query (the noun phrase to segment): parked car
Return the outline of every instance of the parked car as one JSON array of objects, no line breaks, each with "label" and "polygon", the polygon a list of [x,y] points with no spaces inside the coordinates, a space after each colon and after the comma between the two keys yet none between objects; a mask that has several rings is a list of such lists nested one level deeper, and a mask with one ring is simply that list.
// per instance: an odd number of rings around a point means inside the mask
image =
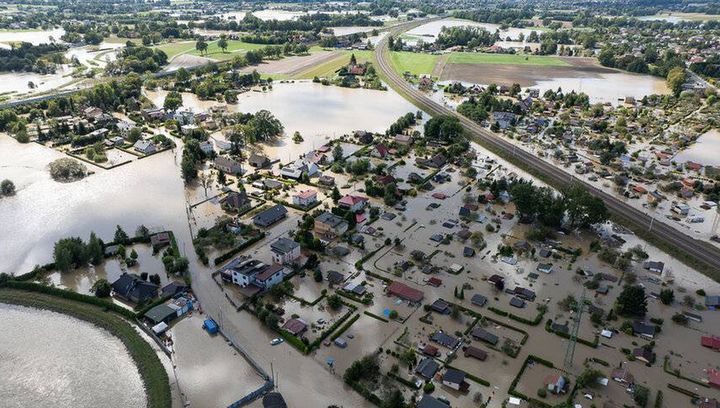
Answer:
[{"label": "parked car", "polygon": [[278,345],[284,342],[284,339],[280,338],[275,338],[271,341],[271,345],[274,346]]}]

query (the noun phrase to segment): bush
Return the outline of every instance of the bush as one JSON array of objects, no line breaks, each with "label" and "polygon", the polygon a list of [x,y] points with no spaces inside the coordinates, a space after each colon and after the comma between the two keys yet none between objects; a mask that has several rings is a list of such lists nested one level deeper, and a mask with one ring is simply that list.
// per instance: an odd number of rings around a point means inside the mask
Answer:
[{"label": "bush", "polygon": [[424,385],[423,389],[424,393],[429,394],[430,394],[435,390],[435,386],[432,382],[428,382]]},{"label": "bush", "polygon": [[539,388],[537,392],[538,397],[543,398],[545,398],[547,395],[547,390],[544,388]]}]

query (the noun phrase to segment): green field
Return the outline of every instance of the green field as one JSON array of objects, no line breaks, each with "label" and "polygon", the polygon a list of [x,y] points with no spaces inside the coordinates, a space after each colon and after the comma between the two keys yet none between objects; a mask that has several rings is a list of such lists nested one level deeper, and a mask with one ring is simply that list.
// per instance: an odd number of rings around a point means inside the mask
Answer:
[{"label": "green field", "polygon": [[[258,44],[248,43],[237,40],[228,40],[228,47],[224,53],[217,45],[217,41],[208,43],[208,49],[202,56],[218,60],[227,60],[231,59],[236,55],[242,55],[251,50],[255,50],[267,46],[264,44]],[[201,56],[200,52],[195,47],[196,43],[193,41],[178,42],[163,44],[155,47],[164,51],[170,59],[178,55],[187,53],[192,55]]]},{"label": "green field", "polygon": [[439,56],[437,55],[423,53],[405,52],[391,52],[391,62],[396,71],[400,73],[410,72],[415,75],[432,74]]},{"label": "green field", "polygon": [[338,51],[338,56],[326,62],[312,67],[293,76],[294,79],[311,79],[315,77],[322,78],[329,78],[334,76],[336,71],[349,63],[351,55],[354,54],[358,63],[363,63],[369,61],[374,62],[374,51],[363,51],[357,50],[355,51]]},{"label": "green field", "polygon": [[538,56],[518,54],[497,54],[475,53],[464,53],[456,52],[450,54],[447,63],[452,64],[496,64],[519,65],[565,66],[571,65],[558,57],[548,56]]}]

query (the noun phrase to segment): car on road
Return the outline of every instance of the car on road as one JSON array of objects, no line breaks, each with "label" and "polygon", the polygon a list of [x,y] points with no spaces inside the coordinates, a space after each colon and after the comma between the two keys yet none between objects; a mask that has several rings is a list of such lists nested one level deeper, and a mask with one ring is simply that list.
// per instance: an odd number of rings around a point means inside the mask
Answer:
[{"label": "car on road", "polygon": [[284,339],[280,338],[274,338],[271,342],[270,344],[273,346],[279,345],[280,344],[284,342]]}]

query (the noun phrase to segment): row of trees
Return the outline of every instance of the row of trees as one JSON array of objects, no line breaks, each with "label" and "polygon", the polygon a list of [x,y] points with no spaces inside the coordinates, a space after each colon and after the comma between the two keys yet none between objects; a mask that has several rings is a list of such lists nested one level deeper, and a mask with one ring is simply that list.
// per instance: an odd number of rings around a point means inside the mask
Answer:
[{"label": "row of trees", "polygon": [[35,72],[43,74],[55,73],[55,65],[63,62],[62,52],[66,50],[66,46],[58,44],[47,44],[33,45],[29,43],[23,42],[18,46],[13,44],[9,49],[0,48],[0,71],[14,71]]}]

